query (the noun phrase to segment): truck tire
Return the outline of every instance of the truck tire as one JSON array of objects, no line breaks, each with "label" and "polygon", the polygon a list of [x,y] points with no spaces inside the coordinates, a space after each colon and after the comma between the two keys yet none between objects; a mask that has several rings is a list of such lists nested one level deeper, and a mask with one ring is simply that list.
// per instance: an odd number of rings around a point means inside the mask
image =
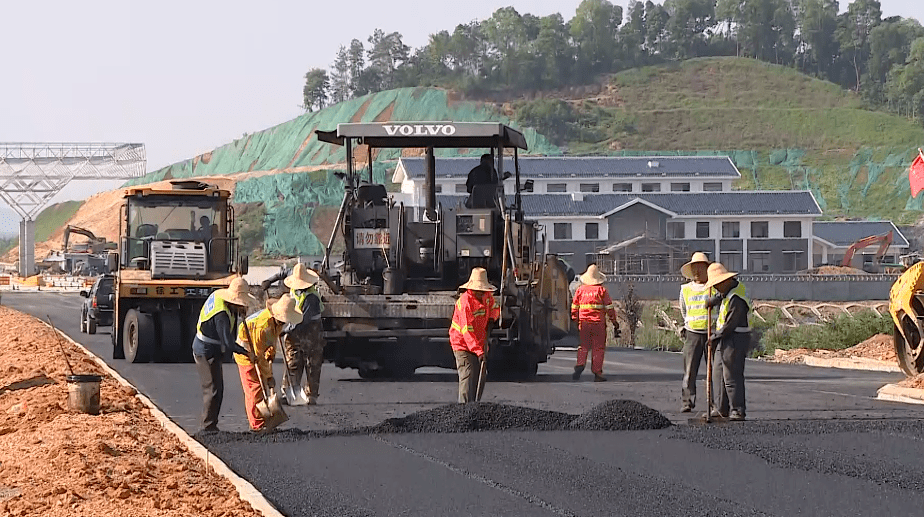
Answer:
[{"label": "truck tire", "polygon": [[96,320],[87,316],[86,321],[86,329],[88,334],[96,334],[97,328],[97,324]]},{"label": "truck tire", "polygon": [[119,338],[119,332],[115,329],[124,327],[124,325],[121,327],[117,327],[117,315],[113,316],[112,328],[110,332],[111,340],[113,349],[112,358],[115,359],[125,359],[125,355],[124,350]]},{"label": "truck tire", "polygon": [[155,351],[155,329],[153,319],[151,315],[131,309],[126,314],[123,330],[123,346],[126,359],[132,363],[144,363],[150,361]]},{"label": "truck tire", "polygon": [[87,331],[86,320],[86,314],[85,309],[81,309],[80,326],[80,333],[86,333]]}]

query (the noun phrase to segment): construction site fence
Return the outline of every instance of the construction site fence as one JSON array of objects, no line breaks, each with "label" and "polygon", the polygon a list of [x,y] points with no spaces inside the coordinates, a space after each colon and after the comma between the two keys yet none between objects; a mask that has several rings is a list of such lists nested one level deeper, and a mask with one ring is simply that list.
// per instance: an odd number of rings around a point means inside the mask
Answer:
[{"label": "construction site fence", "polygon": [[[744,274],[737,277],[745,284],[748,298],[762,300],[837,302],[877,300],[888,299],[890,288],[900,275],[890,274],[847,275],[810,275],[798,274],[748,275]],[[606,284],[613,298],[621,298],[631,284],[636,296],[643,300],[674,299],[678,297],[681,285],[690,281],[679,275],[610,275]]]}]

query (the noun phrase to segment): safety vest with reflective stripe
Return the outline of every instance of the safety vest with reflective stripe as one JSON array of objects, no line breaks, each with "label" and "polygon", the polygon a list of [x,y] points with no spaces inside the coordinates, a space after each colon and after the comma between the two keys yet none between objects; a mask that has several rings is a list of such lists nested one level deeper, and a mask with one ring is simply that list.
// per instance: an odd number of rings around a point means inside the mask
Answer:
[{"label": "safety vest with reflective stripe", "polygon": [[747,304],[748,308],[748,327],[737,327],[734,332],[750,332],[750,311],[751,303],[746,294],[746,290],[744,284],[739,281],[737,286],[728,292],[725,296],[720,306],[716,324],[718,332],[722,330],[725,324],[732,298],[737,296]]},{"label": "safety vest with reflective stripe", "polygon": [[233,329],[235,321],[234,317],[224,301],[216,296],[214,291],[204,303],[199,316],[196,329],[196,337],[205,343],[221,345],[221,341],[216,338],[205,336],[202,331],[202,324],[222,312],[226,312]]},{"label": "safety vest with reflective stripe", "polygon": [[617,324],[617,315],[615,309],[615,305],[610,297],[606,288],[601,285],[581,285],[576,291],[572,300],[571,313],[571,319],[583,322],[603,322],[608,316],[614,324]]},{"label": "safety vest with reflective stripe", "polygon": [[487,327],[489,322],[500,318],[500,306],[494,297],[489,293],[485,294],[482,301],[478,300],[471,291],[465,291],[456,303],[449,334],[451,348],[456,351],[468,351],[480,356],[483,352],[487,339]]},{"label": "safety vest with reflective stripe", "polygon": [[319,303],[319,311],[323,312],[324,306],[319,293],[318,292],[316,286],[312,286],[308,288],[300,290],[290,289],[290,295],[296,302],[296,307],[300,312],[304,313],[308,296],[312,295],[317,296]]},{"label": "safety vest with reflective stripe", "polygon": [[707,331],[708,311],[706,304],[711,289],[706,289],[704,284],[699,284],[694,282],[690,282],[681,286],[681,296],[683,300],[685,312],[684,317],[685,327],[691,330]]}]

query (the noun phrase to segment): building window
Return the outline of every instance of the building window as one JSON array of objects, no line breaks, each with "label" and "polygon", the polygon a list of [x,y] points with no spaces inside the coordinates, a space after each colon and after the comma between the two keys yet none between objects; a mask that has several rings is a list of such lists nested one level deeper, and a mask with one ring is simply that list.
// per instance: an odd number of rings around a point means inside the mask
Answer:
[{"label": "building window", "polygon": [[671,183],[670,186],[671,192],[690,192],[690,183],[686,182],[684,183]]},{"label": "building window", "polygon": [[770,272],[770,251],[766,252],[752,252],[750,255],[751,264],[750,271],[754,273],[766,273]]},{"label": "building window", "polygon": [[685,239],[685,222],[669,222],[667,226],[668,234],[668,239]]},{"label": "building window", "polygon": [[708,192],[719,192],[723,191],[723,184],[720,182],[705,182],[703,185],[703,191]]},{"label": "building window", "polygon": [[585,223],[585,240],[597,240],[599,237],[599,227],[598,223]]},{"label": "building window", "polygon": [[572,240],[572,232],[571,223],[554,223],[554,240]]},{"label": "building window", "polygon": [[465,184],[456,184],[455,187],[455,192],[458,193],[467,193],[467,185]]},{"label": "building window", "polygon": [[751,222],[751,238],[768,238],[769,236],[768,221],[759,221],[757,222]]},{"label": "building window", "polygon": [[549,183],[546,189],[548,193],[563,193],[567,191],[567,184],[563,183]]},{"label": "building window", "polygon": [[661,192],[661,187],[660,183],[642,183],[642,192]]},{"label": "building window", "polygon": [[736,221],[732,222],[726,221],[722,223],[722,238],[729,239],[736,239],[740,237],[740,223]]},{"label": "building window", "polygon": [[696,239],[708,239],[710,232],[709,228],[710,222],[696,222]]},{"label": "building window", "polygon": [[802,253],[797,251],[783,251],[783,272],[795,272],[800,269],[801,262],[800,258],[801,258]]},{"label": "building window", "polygon": [[720,252],[720,262],[725,266],[727,270],[734,272],[739,272],[742,268],[742,253],[739,251],[735,251],[731,252]]},{"label": "building window", "polygon": [[801,221],[785,221],[783,230],[784,238],[801,238]]},{"label": "building window", "polygon": [[435,192],[437,193],[441,193],[442,191],[442,186],[441,184],[437,184],[436,186],[435,184]]},{"label": "building window", "polygon": [[613,192],[632,192],[632,183],[614,183],[612,188]]},{"label": "building window", "polygon": [[581,183],[579,186],[581,192],[596,193],[600,191],[600,187],[599,183]]}]

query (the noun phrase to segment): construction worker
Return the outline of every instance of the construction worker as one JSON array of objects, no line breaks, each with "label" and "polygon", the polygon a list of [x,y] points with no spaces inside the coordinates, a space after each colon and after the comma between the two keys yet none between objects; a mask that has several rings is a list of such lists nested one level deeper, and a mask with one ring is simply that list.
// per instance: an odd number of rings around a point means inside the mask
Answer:
[{"label": "construction worker", "polygon": [[[264,309],[248,317],[240,328],[238,335],[238,343],[246,350],[246,354],[235,353],[234,357],[239,369],[245,400],[245,408],[251,431],[263,431],[265,423],[257,409],[257,404],[264,401],[264,392],[260,382],[261,376],[268,390],[272,390],[276,387],[271,364],[275,358],[275,345],[285,324],[299,324],[304,317],[297,311],[295,299],[285,293],[281,298]],[[250,358],[251,353],[258,364],[254,365]]]},{"label": "construction worker", "polygon": [[594,375],[595,382],[603,382],[607,380],[602,371],[606,342],[606,320],[608,316],[614,326],[614,337],[618,338],[620,333],[615,306],[606,288],[602,285],[606,279],[605,275],[601,273],[595,264],[590,264],[584,274],[579,277],[582,284],[575,292],[572,303],[571,316],[578,323],[580,335],[580,343],[577,355],[577,360],[572,379],[578,380],[585,367],[588,351],[592,352],[592,362],[591,369]]},{"label": "construction worker", "polygon": [[487,271],[483,268],[474,268],[467,283],[460,286],[463,291],[456,304],[449,333],[450,343],[455,357],[459,379],[459,404],[475,401],[478,388],[480,382],[481,362],[487,360],[486,351],[489,323],[500,319],[500,308],[492,293],[497,289],[487,281]]},{"label": "construction worker", "polygon": [[493,158],[491,154],[485,154],[481,156],[479,165],[471,169],[467,176],[466,187],[468,193],[471,194],[476,185],[497,185],[498,181],[498,176],[493,164]]},{"label": "construction worker", "polygon": [[249,292],[249,286],[243,278],[238,277],[231,282],[228,288],[216,290],[207,298],[200,312],[192,347],[194,359],[200,379],[203,395],[202,433],[218,432],[217,423],[223,397],[223,387],[222,362],[227,351],[247,354],[235,341],[235,330],[246,314],[249,307],[255,305],[257,301]]},{"label": "construction worker", "polygon": [[695,252],[688,263],[684,264],[681,268],[681,274],[691,281],[681,286],[679,300],[680,311],[684,321],[684,326],[681,332],[684,339],[683,353],[684,371],[682,386],[682,412],[690,412],[695,407],[696,399],[696,381],[706,345],[709,310],[706,304],[713,291],[704,287],[708,279],[707,269],[710,263],[706,255],[701,252]]},{"label": "construction worker", "polygon": [[[296,307],[305,317],[299,325],[286,325],[283,332],[288,373],[287,378],[283,382],[283,393],[286,400],[290,405],[317,404],[323,359],[324,341],[322,337],[321,314],[323,310],[323,304],[316,286],[319,280],[318,274],[299,262],[284,280],[284,285],[290,288],[290,296],[296,300]],[[307,372],[307,386],[302,388],[302,374]]]},{"label": "construction worker", "polygon": [[730,420],[744,420],[746,416],[744,371],[745,361],[750,346],[750,330],[749,313],[751,304],[746,295],[745,285],[735,278],[737,273],[730,272],[720,263],[713,263],[708,268],[708,278],[706,288],[715,288],[719,294],[707,302],[708,306],[719,306],[712,346],[718,346],[716,351],[721,360],[721,373],[722,387],[719,391],[719,406],[713,410],[713,416],[729,417]]}]

